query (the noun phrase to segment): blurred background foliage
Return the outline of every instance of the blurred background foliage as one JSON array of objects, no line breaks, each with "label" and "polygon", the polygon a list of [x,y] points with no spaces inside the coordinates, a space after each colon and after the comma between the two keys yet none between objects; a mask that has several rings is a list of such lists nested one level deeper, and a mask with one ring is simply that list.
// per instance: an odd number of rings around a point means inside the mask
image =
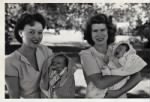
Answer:
[{"label": "blurred background foliage", "polygon": [[[27,12],[39,12],[44,16],[47,23],[46,29],[55,29],[55,32],[59,33],[59,30],[64,29],[71,29],[83,31],[86,23],[87,19],[93,15],[99,13],[104,13],[108,15],[115,23],[117,27],[118,22],[119,23],[124,23],[124,27],[123,29],[122,27],[118,27],[117,34],[120,35],[125,35],[140,36],[141,38],[141,42],[145,37],[148,41],[146,47],[150,48],[150,8],[149,3],[127,3],[123,4],[111,3],[6,3],[5,6],[5,25],[5,34],[5,38],[6,44],[9,44],[13,38],[13,36],[12,38],[14,26],[15,24],[17,19],[22,13]],[[126,32],[124,31],[125,29],[124,28],[127,28]]]}]

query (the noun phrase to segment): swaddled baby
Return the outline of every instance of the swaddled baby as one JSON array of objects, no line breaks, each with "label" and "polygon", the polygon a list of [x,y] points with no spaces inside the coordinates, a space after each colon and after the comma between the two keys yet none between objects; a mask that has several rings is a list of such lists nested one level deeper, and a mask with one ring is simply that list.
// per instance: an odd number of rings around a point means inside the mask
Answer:
[{"label": "swaddled baby", "polygon": [[[129,76],[138,72],[142,70],[147,64],[142,58],[137,55],[135,50],[129,42],[125,41],[122,41],[118,43],[110,46],[108,49],[106,57],[106,61],[109,63],[107,65],[103,66],[102,71],[102,75],[113,75],[124,76],[128,76],[116,84],[111,87],[104,89],[99,89],[95,87],[90,87],[94,89],[93,90],[90,95],[87,96],[93,98],[97,98],[101,97],[102,98],[104,97],[108,90],[115,90],[119,89],[126,83],[129,78]],[[126,97],[125,93],[124,95],[120,96],[121,97]],[[96,91],[99,90],[101,91]]]},{"label": "swaddled baby", "polygon": [[[74,70],[71,65],[69,68],[69,61],[70,61],[68,57],[66,55],[62,54],[58,54],[56,55],[51,59],[51,63],[49,67],[48,68],[48,73],[45,72],[45,74],[49,74],[48,75],[46,78],[49,80],[43,82],[43,83],[47,84],[47,81],[48,81],[48,88],[45,90],[42,86],[41,89],[43,94],[46,99],[46,97],[49,98],[72,98],[74,97],[75,87],[74,76],[73,72],[74,74]],[[64,92],[65,90],[65,94]]]}]

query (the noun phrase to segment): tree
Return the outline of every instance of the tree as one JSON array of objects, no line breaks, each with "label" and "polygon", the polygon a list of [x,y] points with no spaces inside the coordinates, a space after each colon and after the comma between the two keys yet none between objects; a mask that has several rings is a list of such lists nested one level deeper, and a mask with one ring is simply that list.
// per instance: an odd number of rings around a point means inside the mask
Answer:
[{"label": "tree", "polygon": [[135,23],[138,18],[140,18],[143,25],[143,18],[145,19],[149,17],[150,17],[150,7],[148,3],[127,3],[123,4],[111,3],[16,3],[10,4],[12,3],[6,3],[5,5],[6,15],[6,32],[6,36],[9,36],[9,28],[15,24],[9,23],[7,23],[8,22],[12,21],[16,22],[17,18],[24,12],[39,12],[45,17],[47,24],[47,29],[53,28],[54,29],[70,29],[81,30],[81,31],[84,29],[87,19],[92,16],[98,13],[104,13],[110,16],[112,16],[115,22],[129,22],[130,24],[130,28],[131,30],[136,27],[136,24]]}]

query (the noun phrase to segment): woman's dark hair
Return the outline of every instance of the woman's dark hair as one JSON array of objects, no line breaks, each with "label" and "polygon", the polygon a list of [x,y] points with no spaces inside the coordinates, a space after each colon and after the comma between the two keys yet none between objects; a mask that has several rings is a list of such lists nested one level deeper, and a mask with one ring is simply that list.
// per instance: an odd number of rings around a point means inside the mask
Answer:
[{"label": "woman's dark hair", "polygon": [[93,46],[94,45],[94,41],[92,39],[92,24],[102,24],[100,23],[105,24],[106,24],[106,26],[108,30],[108,38],[107,43],[108,45],[114,42],[115,39],[116,27],[112,22],[112,16],[108,17],[104,14],[98,14],[96,15],[91,17],[88,22],[87,21],[86,27],[84,31],[84,39],[87,40],[88,43]]},{"label": "woman's dark hair", "polygon": [[44,18],[41,14],[37,13],[32,14],[30,13],[26,13],[28,12],[24,13],[23,13],[17,21],[17,23],[16,23],[14,31],[16,39],[21,43],[22,43],[22,39],[19,34],[19,30],[23,30],[26,25],[30,25],[33,26],[35,22],[38,22],[42,24],[43,30],[45,27],[46,23]]}]

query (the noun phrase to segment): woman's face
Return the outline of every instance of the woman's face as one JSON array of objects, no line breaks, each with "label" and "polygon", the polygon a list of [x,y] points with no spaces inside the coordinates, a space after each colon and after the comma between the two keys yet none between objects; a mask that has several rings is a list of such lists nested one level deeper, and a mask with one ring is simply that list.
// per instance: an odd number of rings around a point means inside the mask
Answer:
[{"label": "woman's face", "polygon": [[98,45],[107,44],[108,35],[108,31],[106,25],[107,24],[92,24],[92,40],[94,41],[95,45]]},{"label": "woman's face", "polygon": [[19,31],[19,33],[22,38],[23,44],[24,44],[31,47],[36,48],[40,43],[43,37],[43,33],[42,35],[43,29],[42,24],[38,22],[34,22],[34,25],[33,26],[29,25],[25,25],[25,26],[23,30]]}]

